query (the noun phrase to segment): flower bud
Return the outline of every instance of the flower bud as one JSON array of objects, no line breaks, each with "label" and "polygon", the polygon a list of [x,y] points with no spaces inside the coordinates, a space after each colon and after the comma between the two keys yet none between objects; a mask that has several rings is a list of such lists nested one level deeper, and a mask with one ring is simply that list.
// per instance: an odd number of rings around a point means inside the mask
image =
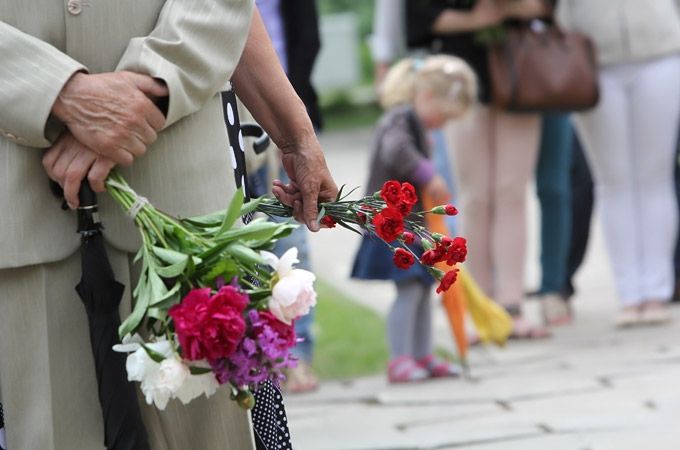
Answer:
[{"label": "flower bud", "polygon": [[450,204],[446,204],[448,205],[441,205],[436,207],[432,209],[432,213],[442,215],[446,215],[453,216],[458,214],[458,210],[452,205]]}]

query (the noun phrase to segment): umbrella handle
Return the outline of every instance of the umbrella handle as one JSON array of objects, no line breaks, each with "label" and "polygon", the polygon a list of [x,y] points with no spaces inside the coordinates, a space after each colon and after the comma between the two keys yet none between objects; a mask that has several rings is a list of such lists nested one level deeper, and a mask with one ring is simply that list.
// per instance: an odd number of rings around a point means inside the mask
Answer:
[{"label": "umbrella handle", "polygon": [[99,217],[98,210],[98,206],[96,193],[92,189],[88,181],[86,180],[82,180],[79,192],[79,205],[77,209],[78,219],[78,225],[77,232],[85,235],[95,233],[100,231],[102,227]]}]

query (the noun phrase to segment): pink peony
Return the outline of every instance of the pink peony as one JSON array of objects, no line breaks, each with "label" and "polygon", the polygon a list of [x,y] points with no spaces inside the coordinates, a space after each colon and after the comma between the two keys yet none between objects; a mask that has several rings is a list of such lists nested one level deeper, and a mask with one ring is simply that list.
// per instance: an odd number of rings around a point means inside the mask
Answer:
[{"label": "pink peony", "polygon": [[235,286],[229,285],[221,288],[215,295],[211,295],[211,289],[207,288],[191,290],[180,304],[173,306],[168,313],[173,320],[184,358],[188,360],[200,360],[204,359],[213,360],[230,356],[236,349],[244,335],[246,326],[242,314],[249,302],[248,295],[241,293]]}]

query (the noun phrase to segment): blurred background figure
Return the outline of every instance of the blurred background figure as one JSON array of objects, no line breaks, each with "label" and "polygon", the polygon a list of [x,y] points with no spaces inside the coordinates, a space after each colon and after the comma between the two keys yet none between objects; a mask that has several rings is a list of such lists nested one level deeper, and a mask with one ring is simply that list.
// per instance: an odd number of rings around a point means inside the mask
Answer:
[{"label": "blurred background figure", "polygon": [[559,19],[563,26],[589,35],[596,45],[599,61],[600,103],[590,112],[575,114],[575,124],[592,168],[597,197],[621,306],[616,323],[623,327],[641,323],[654,324],[667,321],[669,316],[666,306],[674,287],[673,253],[677,229],[677,207],[673,183],[680,102],[680,19],[676,2],[672,0],[657,0],[652,2],[593,0],[571,0],[558,3]]},{"label": "blurred background figure", "polygon": [[572,156],[573,132],[569,116],[562,113],[545,113],[542,117],[542,124],[538,160],[536,168],[536,189],[540,207],[540,251],[541,281],[537,294],[540,301],[544,320],[549,325],[563,325],[572,321],[572,311],[563,296],[564,287],[567,276],[570,245],[572,214],[570,168]]},{"label": "blurred background figure", "polygon": [[[318,18],[315,0],[256,0],[257,7],[260,12],[279,59],[292,85],[305,104],[308,113],[316,130],[320,131],[322,124],[317,95],[311,82],[311,74],[320,46]],[[298,366],[287,371],[287,379],[281,388],[288,392],[306,392],[318,388],[318,381],[312,370],[314,343],[313,327],[314,321],[314,310],[308,315],[302,317],[295,322],[295,330],[298,337],[302,339],[291,352],[298,358]],[[250,184],[254,191],[253,196],[259,196],[270,192],[272,179],[278,178],[287,183],[289,181],[284,170],[273,161],[278,161],[277,149],[270,149],[260,161],[251,161],[250,171],[251,175]],[[299,268],[312,271],[306,227],[300,226],[288,237],[279,241],[275,246],[274,253],[280,256],[289,248],[298,247]]]},{"label": "blurred background figure", "polygon": [[[405,54],[409,53],[414,57],[423,57],[429,53],[429,49],[418,47],[407,48],[406,35],[406,28],[408,24],[405,18],[405,0],[376,0],[375,5],[373,25],[373,31],[369,42],[374,65],[374,73],[376,88],[379,93],[386,73],[392,64]],[[451,173],[446,140],[441,128],[429,130],[429,136],[432,141],[433,154],[432,158],[436,171],[444,178],[451,194],[455,197],[455,184]],[[448,215],[445,220],[451,233],[455,234],[457,217]]]},{"label": "blurred background figure", "polygon": [[[449,120],[459,117],[469,109],[476,99],[475,77],[472,71],[462,60],[448,56],[431,56],[424,59],[409,58],[398,63],[387,73],[382,90],[381,103],[386,111],[375,129],[372,151],[370,157],[369,178],[366,184],[366,193],[376,192],[388,180],[412,183],[419,196],[426,192],[437,203],[447,202],[449,196],[446,182],[436,172],[430,159],[431,151],[425,134],[426,130],[439,128]],[[352,277],[371,280],[393,280],[396,286],[397,296],[388,315],[387,324],[391,360],[388,366],[388,380],[393,383],[421,381],[430,377],[457,376],[459,372],[455,366],[434,356],[432,343],[431,294],[433,279],[421,264],[416,264],[407,269],[398,268],[392,262],[394,256],[392,250],[381,240],[364,236],[354,262]],[[424,251],[417,241],[412,247],[418,256]],[[414,207],[414,211],[423,210],[420,203]]]},{"label": "blurred background figure", "polygon": [[522,316],[522,303],[524,296],[524,258],[526,250],[526,228],[525,217],[527,184],[533,174],[538,153],[540,118],[539,114],[515,114],[489,106],[490,86],[486,45],[475,38],[478,31],[502,24],[504,20],[543,17],[549,13],[548,5],[540,0],[519,0],[508,2],[497,2],[493,0],[459,1],[437,0],[407,0],[406,14],[409,46],[429,47],[433,51],[459,56],[471,65],[478,77],[481,106],[474,108],[470,117],[463,121],[451,122],[445,130],[453,160],[453,171],[457,185],[461,212],[461,234],[467,238],[470,256],[466,265],[487,294],[503,305],[514,318],[513,338],[541,338],[550,334],[542,326],[531,323]]}]

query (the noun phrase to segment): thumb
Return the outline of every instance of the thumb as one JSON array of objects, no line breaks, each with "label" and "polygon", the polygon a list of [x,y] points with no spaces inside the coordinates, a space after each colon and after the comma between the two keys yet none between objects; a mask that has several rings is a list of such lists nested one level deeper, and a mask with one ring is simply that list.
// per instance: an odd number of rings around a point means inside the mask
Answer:
[{"label": "thumb", "polygon": [[302,189],[303,205],[303,217],[307,226],[310,231],[318,231],[320,227],[317,221],[318,211],[318,206],[317,202],[319,191],[319,186],[315,184],[311,185],[309,184]]},{"label": "thumb", "polygon": [[165,97],[169,95],[169,91],[166,85],[162,80],[153,78],[151,76],[135,73],[131,73],[127,76],[137,88],[149,97]]}]

